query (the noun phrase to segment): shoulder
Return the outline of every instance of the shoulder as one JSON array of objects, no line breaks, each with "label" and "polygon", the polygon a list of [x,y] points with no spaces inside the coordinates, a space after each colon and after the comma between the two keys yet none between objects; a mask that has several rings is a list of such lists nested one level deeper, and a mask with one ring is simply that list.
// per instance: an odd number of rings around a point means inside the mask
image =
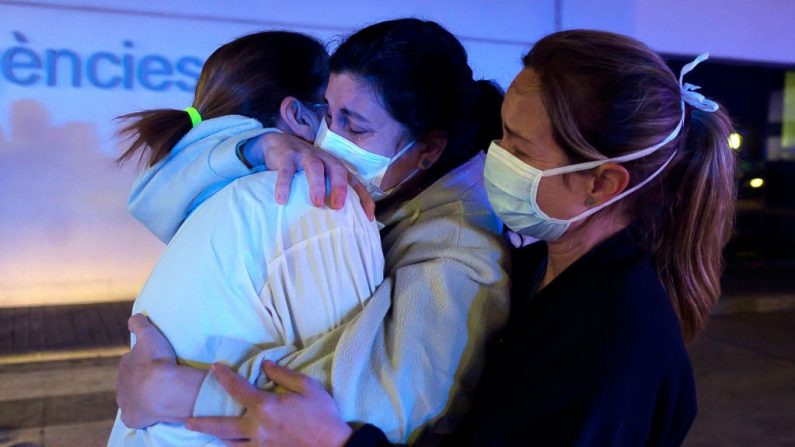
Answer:
[{"label": "shoulder", "polygon": [[[561,282],[547,286],[552,296],[538,297],[544,304],[536,307],[553,309],[559,317],[578,324],[567,323],[572,349],[579,349],[596,363],[594,373],[604,393],[614,403],[619,414],[628,415],[653,407],[655,400],[664,389],[689,393],[692,382],[692,371],[678,321],[671,302],[659,278],[649,255],[627,239],[618,236],[570,267],[569,273],[564,272],[559,278]],[[530,255],[533,249],[523,250]]]},{"label": "shoulder", "polygon": [[287,203],[283,205],[276,204],[274,192],[276,173],[268,177],[253,180],[240,186],[246,188],[247,194],[258,195],[258,200],[267,205],[262,208],[267,209],[276,226],[273,230],[278,236],[282,250],[288,249],[310,239],[324,238],[333,241],[339,237],[352,238],[359,244],[380,247],[380,237],[376,223],[368,219],[354,190],[349,185],[347,199],[341,209],[335,210],[325,205],[321,207],[314,206],[311,201],[309,184],[305,173],[301,171],[296,173],[292,182]]},{"label": "shoulder", "polygon": [[335,229],[345,229],[355,231],[363,231],[377,234],[377,224],[368,219],[361,205],[358,195],[352,187],[347,186],[347,198],[341,209],[335,210],[325,205],[321,207],[314,206],[311,201],[309,184],[305,173],[301,171],[296,174],[293,180],[288,201],[282,208],[282,224],[288,226],[302,225],[314,228],[313,232]]},{"label": "shoulder", "polygon": [[177,143],[171,153],[180,151],[181,149],[198,143],[202,143],[208,140],[213,141],[221,140],[232,136],[250,132],[262,132],[263,128],[262,124],[257,120],[243,116],[237,115],[226,115],[205,120],[195,126],[182,138]]},{"label": "shoulder", "polygon": [[[388,230],[384,235],[384,245],[389,259],[393,259],[392,268],[423,263],[427,263],[449,271],[466,272],[467,278],[475,278],[478,283],[502,284],[508,275],[507,271],[510,264],[508,246],[501,233],[501,224],[488,207],[487,203],[468,204],[461,200],[461,195],[457,194],[448,201],[439,201],[434,206],[408,212],[406,216]],[[494,293],[502,294],[504,290],[500,289]]]},{"label": "shoulder", "polygon": [[691,365],[678,322],[671,302],[647,256],[626,271],[626,275],[603,290],[604,305],[599,307],[602,356],[602,376],[603,390],[609,398],[609,406],[631,426],[643,432],[653,423],[654,418],[684,417],[695,414],[695,391]]},{"label": "shoulder", "polygon": [[501,250],[507,249],[502,233],[502,225],[490,205],[482,181],[483,155],[479,154],[463,165],[449,173],[431,185],[413,200],[411,206],[418,209],[411,218],[413,222],[412,231],[423,233],[442,240],[448,244],[465,246],[482,243],[499,245]]},{"label": "shoulder", "polygon": [[237,215],[254,215],[266,213],[279,206],[275,200],[275,188],[277,173],[272,171],[263,171],[241,177],[232,181],[202,204],[196,211],[200,211],[204,208],[225,209],[231,213],[230,217]]},{"label": "shoulder", "polygon": [[323,218],[322,220],[329,223],[343,224],[347,222],[356,221],[366,217],[354,190],[349,187],[348,192],[348,199],[341,210],[332,210],[326,206],[320,207],[315,207],[310,200],[308,181],[304,172],[300,171],[295,174],[290,189],[288,202],[283,205],[276,203],[275,192],[277,172],[273,171],[264,171],[242,177],[235,180],[225,187],[213,197],[214,201],[223,204],[236,204],[240,213],[249,214],[273,214],[277,211],[287,223],[292,223],[297,219]]},{"label": "shoulder", "polygon": [[266,222],[270,225],[275,225],[278,221],[286,231],[295,226],[304,225],[305,232],[316,233],[332,228],[345,227],[357,228],[374,227],[374,223],[369,222],[357,198],[355,191],[349,188],[349,198],[341,210],[333,210],[327,207],[314,207],[309,198],[309,189],[306,175],[302,172],[296,173],[292,183],[288,202],[283,205],[276,202],[275,191],[277,171],[263,171],[239,178],[231,182],[197,208],[194,214],[212,220],[229,223],[238,221],[247,224],[254,231],[258,222]]},{"label": "shoulder", "polygon": [[660,361],[662,352],[670,352],[681,358],[686,355],[678,321],[669,297],[660,280],[649,255],[638,250],[626,250],[619,246],[612,246],[609,252],[578,267],[577,274],[569,278],[567,288],[571,294],[581,294],[574,300],[586,308],[596,322],[593,330],[598,330],[605,354],[615,354],[612,362],[625,363],[627,359],[646,358],[646,361]]},{"label": "shoulder", "polygon": [[440,203],[433,207],[412,213],[385,236],[385,243],[391,246],[396,245],[400,250],[409,249],[411,253],[418,255],[424,253],[437,259],[456,260],[469,265],[479,265],[479,269],[489,270],[501,266],[506,267],[509,262],[508,246],[501,233],[501,224],[486,205],[474,206],[457,199],[446,203]]},{"label": "shoulder", "polygon": [[631,264],[618,267],[619,271],[614,278],[608,278],[598,288],[605,297],[600,307],[607,339],[615,343],[628,343],[632,340],[640,346],[637,347],[657,345],[661,348],[664,344],[684,353],[684,344],[679,325],[672,303],[657,274],[648,255],[643,255]]},{"label": "shoulder", "polygon": [[276,255],[309,239],[318,241],[322,238],[339,242],[340,235],[361,244],[380,248],[380,240],[376,223],[368,220],[353,190],[349,190],[349,198],[341,210],[313,206],[309,198],[308,183],[304,173],[297,173],[294,179],[287,204],[279,205],[275,199],[276,172],[266,171],[242,177],[227,185],[200,205],[186,220],[174,240],[209,243],[215,246],[246,247],[249,252],[263,251]]},{"label": "shoulder", "polygon": [[[515,332],[528,335],[522,342],[534,342],[528,369],[539,378],[537,389],[567,390],[558,398],[574,407],[583,402],[602,408],[636,433],[646,439],[655,427],[676,424],[678,429],[687,425],[695,413],[695,394],[690,363],[672,306],[648,256],[632,247],[615,244],[574,265],[527,302],[526,296],[516,296],[515,305]],[[515,251],[514,285],[521,285],[546,254],[542,243]]]},{"label": "shoulder", "polygon": [[180,227],[169,245],[189,243],[195,245],[199,243],[215,246],[231,246],[236,247],[244,244],[254,250],[259,246],[254,235],[268,233],[273,225],[273,219],[276,215],[277,205],[274,198],[275,173],[267,172],[260,172],[243,177],[233,181],[208,198],[191,212]]}]

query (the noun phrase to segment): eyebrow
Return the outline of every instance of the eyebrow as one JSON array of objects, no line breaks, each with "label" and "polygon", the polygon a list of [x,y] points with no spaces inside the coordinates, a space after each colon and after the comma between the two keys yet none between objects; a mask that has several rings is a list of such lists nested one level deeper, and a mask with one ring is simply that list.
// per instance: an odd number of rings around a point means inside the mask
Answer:
[{"label": "eyebrow", "polygon": [[370,122],[366,118],[359,114],[351,110],[346,108],[343,108],[339,110],[342,114],[347,115],[356,119],[364,124],[369,124]]},{"label": "eyebrow", "polygon": [[523,140],[528,142],[532,142],[533,141],[529,138],[520,134],[508,126],[507,123],[503,123],[504,128],[506,132]]}]

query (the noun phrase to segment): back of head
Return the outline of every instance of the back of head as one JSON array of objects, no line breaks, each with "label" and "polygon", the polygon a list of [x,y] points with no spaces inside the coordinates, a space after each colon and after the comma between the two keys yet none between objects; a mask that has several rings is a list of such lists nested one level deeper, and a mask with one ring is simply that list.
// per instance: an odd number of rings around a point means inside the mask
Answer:
[{"label": "back of head", "polygon": [[[235,114],[259,120],[265,127],[272,127],[278,122],[281,101],[286,97],[291,96],[306,102],[322,102],[323,94],[328,77],[328,56],[323,45],[314,38],[298,33],[282,31],[267,31],[244,36],[222,46],[212,53],[203,66],[195,91],[193,105],[200,113],[203,119]],[[129,149],[118,160],[123,162],[137,155],[150,166],[156,163],[167,155],[171,149],[191,128],[191,120],[183,110],[161,109],[129,114],[119,117],[126,123],[119,133],[131,136],[132,141]]]},{"label": "back of head", "polygon": [[330,65],[332,73],[348,73],[372,82],[388,112],[410,132],[415,139],[420,139],[434,131],[444,131],[447,138],[447,147],[428,175],[434,179],[467,161],[501,134],[500,110],[503,92],[492,82],[473,80],[465,49],[454,35],[435,22],[408,18],[381,22],[368,26],[348,37],[332,55]]},{"label": "back of head", "polygon": [[[735,158],[727,143],[733,125],[723,109],[708,112],[687,105],[682,129],[677,138],[652,154],[623,164],[630,174],[630,188],[648,178],[673,155],[673,159],[660,175],[636,192],[604,211],[624,214],[642,232],[642,242],[652,255],[658,274],[678,316],[685,339],[690,341],[704,328],[710,312],[719,298],[723,248],[730,236],[733,223],[735,191]],[[552,123],[554,137],[574,162],[610,158],[637,151],[660,143],[675,129],[682,118],[683,93],[676,76],[658,55],[642,43],[626,36],[599,31],[571,30],[552,34],[541,39],[523,59],[526,67],[534,70],[541,80],[542,97]]]}]

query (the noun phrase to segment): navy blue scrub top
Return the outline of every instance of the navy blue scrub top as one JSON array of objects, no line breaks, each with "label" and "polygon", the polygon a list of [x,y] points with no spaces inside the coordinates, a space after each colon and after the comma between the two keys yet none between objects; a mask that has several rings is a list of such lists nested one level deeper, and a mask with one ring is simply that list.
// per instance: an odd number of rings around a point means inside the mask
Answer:
[{"label": "navy blue scrub top", "polygon": [[[546,244],[538,243],[514,251],[512,273],[512,305],[510,318],[498,341],[489,351],[486,366],[471,410],[458,432],[445,439],[444,445],[503,446],[674,446],[682,443],[696,415],[696,397],[692,370],[673,308],[657,276],[650,258],[635,241],[634,231],[630,228],[618,233],[583,256],[540,291],[536,292],[546,261]],[[388,445],[380,432],[371,426],[356,431],[347,446]]]}]

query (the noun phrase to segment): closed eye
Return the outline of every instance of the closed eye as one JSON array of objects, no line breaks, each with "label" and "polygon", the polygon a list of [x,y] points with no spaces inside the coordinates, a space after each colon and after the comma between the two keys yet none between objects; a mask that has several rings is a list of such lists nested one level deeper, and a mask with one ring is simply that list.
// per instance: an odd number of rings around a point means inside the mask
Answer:
[{"label": "closed eye", "polygon": [[354,135],[360,135],[365,134],[371,132],[370,130],[353,126],[349,124],[348,127],[349,132]]}]

